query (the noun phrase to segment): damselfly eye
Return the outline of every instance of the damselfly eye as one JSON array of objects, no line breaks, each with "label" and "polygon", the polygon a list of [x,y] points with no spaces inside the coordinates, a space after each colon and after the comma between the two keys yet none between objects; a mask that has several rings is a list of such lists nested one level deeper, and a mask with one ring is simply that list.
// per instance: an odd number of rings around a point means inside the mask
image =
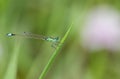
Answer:
[{"label": "damselfly eye", "polygon": [[59,37],[54,38],[57,40],[59,40]]}]

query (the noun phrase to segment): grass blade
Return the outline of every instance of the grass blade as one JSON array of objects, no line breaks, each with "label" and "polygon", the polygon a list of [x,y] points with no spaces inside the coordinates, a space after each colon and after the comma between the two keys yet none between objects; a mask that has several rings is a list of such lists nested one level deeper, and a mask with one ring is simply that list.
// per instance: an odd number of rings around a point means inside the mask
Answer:
[{"label": "grass blade", "polygon": [[20,45],[20,41],[17,41],[16,39],[15,45],[12,56],[11,57],[10,61],[8,65],[8,67],[5,74],[4,79],[16,79],[16,74],[17,76],[16,72],[17,74],[17,62],[19,53]]},{"label": "grass blade", "polygon": [[47,73],[54,60],[58,54],[61,47],[61,45],[60,44],[63,44],[69,33],[71,29],[73,24],[71,24],[69,28],[62,39],[61,40],[59,45],[59,47],[58,45],[55,51],[54,51],[48,62],[42,72],[40,76],[39,75],[39,79],[43,79]]}]

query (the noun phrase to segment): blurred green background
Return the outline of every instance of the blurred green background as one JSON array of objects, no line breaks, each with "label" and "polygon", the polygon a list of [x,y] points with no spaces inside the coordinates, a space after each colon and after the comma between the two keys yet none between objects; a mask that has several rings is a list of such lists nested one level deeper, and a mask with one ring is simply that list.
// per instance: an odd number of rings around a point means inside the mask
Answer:
[{"label": "blurred green background", "polygon": [[13,33],[22,34],[23,32],[27,32],[49,36],[58,36],[62,38],[69,27],[69,26],[73,20],[74,24],[74,25],[68,37],[63,45],[61,50],[55,60],[52,66],[46,76],[45,79],[120,79],[120,57],[119,53],[113,53],[112,55],[105,51],[100,51],[96,53],[91,53],[88,51],[81,48],[80,43],[79,31],[82,26],[83,20],[88,10],[97,5],[106,4],[108,4],[115,7],[116,9],[120,10],[120,1],[118,0],[0,0],[0,79],[38,79],[39,76],[55,49],[51,47],[51,43],[41,40],[29,39],[25,38],[17,37],[10,38],[5,35],[8,33]]}]

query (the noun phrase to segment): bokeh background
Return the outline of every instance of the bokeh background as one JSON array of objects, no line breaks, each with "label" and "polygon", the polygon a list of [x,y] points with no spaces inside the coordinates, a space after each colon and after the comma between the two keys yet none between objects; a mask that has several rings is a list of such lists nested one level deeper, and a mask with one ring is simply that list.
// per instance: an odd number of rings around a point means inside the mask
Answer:
[{"label": "bokeh background", "polygon": [[41,40],[31,39],[19,37],[7,37],[6,34],[9,33],[13,33],[22,34],[23,32],[27,32],[44,35],[47,36],[58,36],[61,38],[63,37],[69,27],[69,26],[73,21],[73,26],[66,40],[62,46],[62,48],[59,53],[50,69],[47,74],[45,78],[46,79],[120,79],[120,55],[118,50],[117,52],[106,50],[92,51],[87,49],[87,48],[82,47],[80,33],[83,27],[84,20],[86,16],[92,8],[95,8],[96,6],[103,5],[108,5],[114,7],[119,13],[120,9],[120,1],[118,0],[0,0],[0,79],[38,79],[43,69],[51,56],[55,49],[51,47],[51,43]]}]

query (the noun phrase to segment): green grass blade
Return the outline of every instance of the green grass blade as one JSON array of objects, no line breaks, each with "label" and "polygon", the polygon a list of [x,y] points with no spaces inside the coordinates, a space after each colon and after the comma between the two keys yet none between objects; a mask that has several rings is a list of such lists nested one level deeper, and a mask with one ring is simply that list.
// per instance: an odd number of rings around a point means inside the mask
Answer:
[{"label": "green grass blade", "polygon": [[8,67],[5,74],[4,79],[16,79],[17,71],[17,63],[19,52],[20,46],[20,42],[16,40],[14,50],[13,48],[13,53],[11,57],[10,61],[8,65]]},{"label": "green grass blade", "polygon": [[61,40],[59,46],[58,45],[55,51],[54,51],[52,56],[50,58],[48,62],[42,72],[40,76],[39,75],[39,79],[43,79],[47,73],[49,69],[52,64],[52,63],[58,54],[61,47],[61,44],[63,44],[69,33],[73,25],[72,23],[69,28],[62,39]]}]

